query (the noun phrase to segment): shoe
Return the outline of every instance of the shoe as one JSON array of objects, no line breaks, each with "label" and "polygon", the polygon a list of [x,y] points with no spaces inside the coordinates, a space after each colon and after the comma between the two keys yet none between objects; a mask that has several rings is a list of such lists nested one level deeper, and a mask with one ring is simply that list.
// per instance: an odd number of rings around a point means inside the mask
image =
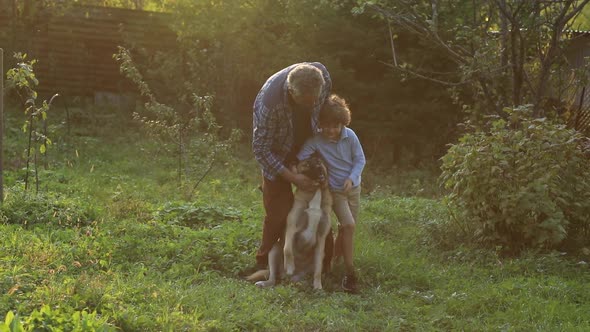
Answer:
[{"label": "shoe", "polygon": [[342,280],[342,284],[341,285],[343,290],[349,293],[357,293],[358,289],[358,281],[356,276],[352,274],[346,274]]}]

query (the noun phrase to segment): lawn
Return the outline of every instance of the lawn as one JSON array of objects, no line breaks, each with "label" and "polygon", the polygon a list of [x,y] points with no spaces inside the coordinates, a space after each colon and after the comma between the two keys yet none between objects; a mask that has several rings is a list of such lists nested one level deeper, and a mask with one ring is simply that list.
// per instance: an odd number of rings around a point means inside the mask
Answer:
[{"label": "lawn", "polygon": [[[5,138],[5,198],[0,215],[0,318],[0,331],[16,330],[16,319],[24,326],[73,326],[86,318],[86,330],[161,331],[496,331],[590,331],[590,271],[587,263],[590,257],[574,257],[562,252],[526,252],[517,257],[504,257],[494,250],[477,248],[450,241],[432,227],[449,218],[431,171],[394,169],[386,173],[383,167],[368,163],[356,240],[355,255],[361,282],[361,294],[353,295],[340,291],[339,282],[344,269],[340,261],[324,279],[324,291],[312,291],[309,280],[300,284],[282,284],[270,289],[259,289],[244,280],[241,271],[252,265],[260,236],[263,213],[259,189],[260,173],[246,142],[236,148],[232,158],[218,160],[187,202],[177,180],[177,160],[152,139],[142,134],[139,126],[115,109],[91,109],[73,113],[68,134],[62,109],[50,114],[52,144],[48,150],[48,167],[39,167],[39,193],[23,191],[25,135],[20,130],[23,121],[16,110],[8,110]],[[192,176],[200,177],[199,169]]]}]

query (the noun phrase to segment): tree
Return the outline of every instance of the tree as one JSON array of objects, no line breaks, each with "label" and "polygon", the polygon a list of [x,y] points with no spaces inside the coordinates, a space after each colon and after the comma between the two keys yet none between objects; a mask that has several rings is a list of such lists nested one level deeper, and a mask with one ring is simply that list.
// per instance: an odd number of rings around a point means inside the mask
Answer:
[{"label": "tree", "polygon": [[485,0],[481,1],[463,0],[386,0],[382,1],[357,1],[355,12],[360,13],[367,9],[378,14],[397,30],[409,32],[430,46],[433,52],[439,52],[454,65],[455,71],[443,73],[430,71],[416,65],[416,61],[391,61],[384,64],[406,74],[438,82],[454,89],[458,87],[467,88],[474,103],[475,112],[483,114],[502,114],[503,106],[516,106],[524,104],[534,104],[534,116],[543,116],[552,90],[564,87],[559,85],[558,67],[564,63],[563,47],[566,42],[564,35],[571,27],[576,17],[590,0]]}]

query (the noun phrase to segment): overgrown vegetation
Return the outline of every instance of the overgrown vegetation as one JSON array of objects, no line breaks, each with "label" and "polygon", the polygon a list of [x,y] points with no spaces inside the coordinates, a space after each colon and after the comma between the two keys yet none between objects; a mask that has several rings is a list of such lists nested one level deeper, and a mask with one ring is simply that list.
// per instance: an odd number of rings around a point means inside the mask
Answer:
[{"label": "overgrown vegetation", "polygon": [[[227,1],[205,2],[182,0],[148,2],[171,10],[179,47],[151,54],[134,45],[115,54],[122,72],[136,85],[145,103],[133,116],[110,109],[81,107],[46,118],[50,102],[34,107],[35,90],[27,90],[34,102],[25,101],[27,113],[12,111],[7,118],[9,167],[6,175],[7,197],[0,209],[0,312],[5,315],[0,331],[71,330],[177,331],[212,330],[478,330],[590,330],[588,283],[590,192],[587,139],[559,122],[573,111],[550,107],[549,91],[564,92],[558,71],[572,74],[561,55],[561,33],[587,0],[545,1],[461,1],[445,8],[446,1],[401,0],[383,1]],[[286,283],[271,289],[259,289],[242,279],[244,271],[252,265],[260,236],[263,213],[259,189],[260,172],[249,151],[249,141],[240,142],[233,128],[250,129],[252,100],[264,79],[285,65],[306,60],[319,60],[328,65],[336,91],[351,101],[355,126],[370,160],[363,177],[363,199],[355,247],[362,292],[357,297],[340,291],[341,261],[325,276],[323,292],[312,292],[308,280],[298,284]],[[47,134],[38,132],[40,120],[51,122],[54,152],[43,169],[34,168],[45,179],[40,193],[27,192],[30,155],[47,148]],[[14,7],[25,21],[47,11],[67,10],[74,3],[61,1],[27,2]],[[23,62],[11,75],[12,81],[36,85],[31,63]],[[454,126],[464,114],[468,118],[462,138],[447,150],[444,145],[459,133]],[[140,8],[148,1],[102,1],[109,4]],[[442,189],[436,185],[438,156],[442,156]],[[383,22],[361,14],[368,7],[387,20]],[[445,90],[415,77],[426,77],[451,86]],[[575,82],[584,82],[586,68],[578,68]],[[24,121],[30,136],[17,135]],[[29,155],[19,153],[26,144]],[[67,118],[67,134],[61,124]]]},{"label": "overgrown vegetation", "polygon": [[448,198],[454,221],[450,226],[466,238],[518,251],[525,248],[554,247],[567,242],[570,249],[581,249],[590,244],[587,239],[590,231],[588,220],[590,213],[590,187],[588,165],[588,139],[561,124],[546,118],[537,119],[532,116],[532,108],[524,106],[516,109],[506,109],[508,119],[496,118],[490,120],[486,128],[471,128],[471,132],[462,137],[458,143],[452,146],[443,158],[441,181],[450,192]]},{"label": "overgrown vegetation", "polygon": [[[491,250],[474,248],[455,242],[447,247],[449,237],[434,237],[433,228],[449,218],[445,207],[436,195],[435,183],[421,173],[409,173],[415,180],[410,179],[400,170],[397,174],[403,181],[368,168],[366,178],[382,180],[363,194],[356,250],[362,293],[356,296],[340,292],[340,279],[344,269],[340,261],[325,279],[325,292],[312,292],[307,280],[301,284],[283,284],[268,290],[259,289],[242,280],[241,271],[252,265],[259,240],[263,212],[258,189],[259,171],[251,157],[229,159],[223,168],[213,168],[191,201],[184,201],[177,189],[175,158],[165,154],[155,156],[159,145],[150,140],[137,140],[138,130],[114,111],[94,109],[96,121],[77,126],[77,135],[66,141],[56,136],[50,170],[42,170],[46,194],[33,199],[16,199],[22,184],[15,168],[8,169],[7,185],[10,189],[6,204],[0,209],[5,217],[0,225],[0,312],[7,317],[17,317],[26,331],[28,322],[40,319],[52,324],[73,324],[84,317],[98,330],[100,326],[125,330],[328,330],[474,330],[490,331],[505,328],[519,330],[588,329],[590,322],[585,314],[589,309],[587,265],[577,263],[589,260],[590,256],[579,251],[577,256],[557,252],[523,253],[519,258],[506,258]],[[19,124],[23,115],[9,111],[8,125]],[[30,222],[25,226],[13,216],[27,214]],[[50,120],[57,121],[66,116],[57,108]],[[69,215],[71,221],[86,221],[59,224],[60,216]],[[25,137],[11,136],[21,142],[10,142],[9,146],[19,146]],[[56,217],[50,211],[61,200]],[[106,130],[95,130],[96,122]]]},{"label": "overgrown vegetation", "polygon": [[44,306],[39,310],[34,310],[24,323],[19,319],[21,318],[11,312],[6,315],[4,323],[0,324],[0,330],[13,332],[56,331],[90,331],[103,332],[116,331],[116,329],[97,316],[96,312],[90,313],[84,311],[78,311],[71,313],[66,313],[59,309],[52,309],[48,306]]},{"label": "overgrown vegetation", "polygon": [[[230,147],[240,139],[241,133],[239,129],[232,129],[227,139],[222,138],[221,127],[212,113],[212,96],[200,96],[195,93],[195,88],[189,80],[181,82],[174,90],[174,105],[170,106],[160,103],[143,77],[133,60],[128,50],[120,47],[118,53],[113,56],[120,64],[120,69],[123,74],[138,86],[141,95],[147,99],[141,114],[137,112],[133,114],[135,120],[143,124],[147,134],[157,139],[164,148],[171,144],[173,145],[173,154],[178,161],[177,170],[179,184],[184,188],[184,193],[187,199],[191,198],[196,188],[214,165],[217,160],[225,158]],[[198,173],[198,180],[189,181],[195,177],[195,173]]]}]

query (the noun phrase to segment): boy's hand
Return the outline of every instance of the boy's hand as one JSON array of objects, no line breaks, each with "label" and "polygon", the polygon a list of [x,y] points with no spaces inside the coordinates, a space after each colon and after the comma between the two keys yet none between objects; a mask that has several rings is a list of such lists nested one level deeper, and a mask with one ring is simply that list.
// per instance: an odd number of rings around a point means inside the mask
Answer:
[{"label": "boy's hand", "polygon": [[345,191],[343,192],[348,192],[352,189],[353,185],[353,183],[351,179],[347,179],[344,184],[343,190]]}]

